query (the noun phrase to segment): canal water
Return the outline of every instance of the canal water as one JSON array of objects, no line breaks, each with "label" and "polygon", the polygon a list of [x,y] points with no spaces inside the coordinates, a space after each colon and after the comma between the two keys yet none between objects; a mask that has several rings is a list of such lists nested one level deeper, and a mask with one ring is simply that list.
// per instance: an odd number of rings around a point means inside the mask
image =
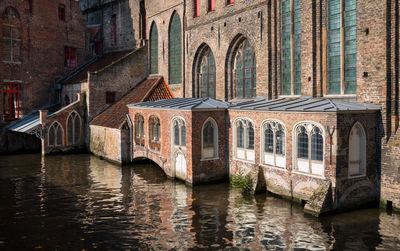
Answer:
[{"label": "canal water", "polygon": [[138,164],[130,166],[119,167],[90,155],[70,155],[42,157],[38,155],[24,155],[0,156],[0,250],[42,249],[49,250],[219,250],[371,250],[400,250],[400,215],[388,213],[378,209],[369,209],[350,212],[318,219],[304,215],[300,206],[268,195],[253,196],[246,198],[227,184],[209,185],[191,188],[180,182],[169,180],[161,170],[153,164]]}]

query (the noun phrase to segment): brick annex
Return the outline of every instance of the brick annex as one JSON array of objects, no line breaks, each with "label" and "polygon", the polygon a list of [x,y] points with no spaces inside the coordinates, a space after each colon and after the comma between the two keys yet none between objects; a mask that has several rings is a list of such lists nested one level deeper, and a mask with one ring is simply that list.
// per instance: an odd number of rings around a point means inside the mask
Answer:
[{"label": "brick annex", "polygon": [[[14,133],[40,134],[43,154],[88,149],[94,154],[118,163],[127,163],[143,158],[152,160],[162,168],[168,176],[180,179],[191,185],[222,181],[240,173],[252,175],[254,191],[267,191],[305,204],[305,211],[318,215],[326,212],[359,207],[380,201],[382,206],[400,209],[400,83],[400,19],[399,0],[222,0],[174,0],[164,1],[142,0],[118,0],[101,2],[89,0],[82,0],[78,3],[87,23],[86,28],[90,45],[87,54],[92,56],[55,81],[60,109],[54,110],[45,109],[28,119],[23,117],[9,128]],[[3,97],[12,97],[6,86]],[[18,41],[3,35],[4,41]],[[65,55],[75,55],[73,50],[67,50]],[[2,116],[15,116],[10,111]],[[2,14],[6,8],[1,5]]]}]

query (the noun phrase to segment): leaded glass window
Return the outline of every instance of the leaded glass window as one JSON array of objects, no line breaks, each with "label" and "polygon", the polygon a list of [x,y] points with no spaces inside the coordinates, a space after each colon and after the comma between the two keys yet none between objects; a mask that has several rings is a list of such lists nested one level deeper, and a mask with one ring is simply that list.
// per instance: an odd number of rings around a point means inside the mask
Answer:
[{"label": "leaded glass window", "polygon": [[237,130],[237,147],[242,148],[244,147],[244,130],[243,123],[239,121],[238,123]]},{"label": "leaded glass window", "polygon": [[144,140],[145,135],[144,126],[144,119],[142,115],[137,114],[136,116],[135,114],[135,141],[137,145],[142,145],[143,147],[145,143]]},{"label": "leaded glass window", "polygon": [[319,161],[323,161],[323,137],[322,137],[320,129],[317,127],[315,127],[312,134],[311,139],[311,159],[314,160]]},{"label": "leaded glass window", "polygon": [[285,155],[285,133],[283,128],[281,124],[280,126],[279,124],[278,129],[276,132],[276,154],[281,155]]},{"label": "leaded glass window", "polygon": [[300,128],[300,132],[297,137],[298,137],[298,142],[297,146],[298,158],[308,159],[308,135],[306,130],[303,126]]},{"label": "leaded glass window", "polygon": [[186,127],[184,123],[181,127],[181,144],[182,146],[186,146]]},{"label": "leaded glass window", "polygon": [[256,96],[256,62],[255,53],[246,39],[238,46],[235,57],[235,73],[236,95],[237,98],[251,98]]},{"label": "leaded glass window", "polygon": [[180,145],[180,127],[178,121],[175,121],[174,126],[174,144],[176,145]]},{"label": "leaded glass window", "polygon": [[169,30],[169,84],[178,84],[182,83],[182,46],[181,27],[181,23],[179,15],[175,12],[172,17],[172,18]]},{"label": "leaded glass window", "polygon": [[248,127],[248,137],[247,141],[248,139],[248,144],[247,149],[254,149],[254,129],[252,124],[249,124]]},{"label": "leaded glass window", "polygon": [[[282,76],[282,95],[301,95],[301,0],[282,0],[282,39],[281,44]],[[293,77],[292,74],[292,65],[293,67]],[[293,36],[292,33],[292,28],[293,30]]]},{"label": "leaded glass window", "polygon": [[[356,94],[356,67],[357,59],[356,36],[357,17],[356,0],[333,0],[329,0],[328,5],[328,63],[328,77],[327,94]],[[344,37],[342,37],[342,27],[344,31]],[[344,55],[342,55],[343,47],[344,45]],[[342,76],[342,68],[344,71],[344,76]]]},{"label": "leaded glass window", "polygon": [[201,62],[200,75],[198,78],[201,83],[201,96],[204,97],[208,97],[215,98],[216,94],[215,88],[216,84],[216,73],[214,56],[212,52],[209,48],[207,48],[204,54]]},{"label": "leaded glass window", "polygon": [[214,130],[213,125],[211,121],[208,121],[206,125],[204,126],[203,133],[203,148],[207,148],[214,147]]},{"label": "leaded glass window", "polygon": [[153,22],[151,29],[150,40],[150,74],[158,74],[158,32],[156,24]]},{"label": "leaded glass window", "polygon": [[265,152],[269,153],[273,153],[274,151],[274,134],[270,124],[268,124],[266,129],[265,132]]}]

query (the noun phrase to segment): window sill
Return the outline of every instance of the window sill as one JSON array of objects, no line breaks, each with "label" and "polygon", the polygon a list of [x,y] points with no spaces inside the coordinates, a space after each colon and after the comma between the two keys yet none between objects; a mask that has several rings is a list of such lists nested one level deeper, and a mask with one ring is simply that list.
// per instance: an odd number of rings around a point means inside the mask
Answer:
[{"label": "window sill", "polygon": [[355,94],[327,94],[322,97],[326,98],[355,98],[358,96]]},{"label": "window sill", "polygon": [[201,162],[210,161],[220,160],[220,158],[218,157],[214,157],[210,158],[201,158],[200,160]]},{"label": "window sill", "polygon": [[294,173],[292,174],[296,174],[305,176],[314,178],[324,180],[325,180],[327,179],[323,176],[313,174],[309,173],[301,172],[296,170],[292,172]]},{"label": "window sill", "polygon": [[3,61],[4,63],[11,64],[19,64],[17,65],[23,64],[19,61],[5,61],[7,60]]},{"label": "window sill", "polygon": [[263,163],[261,163],[260,166],[271,168],[287,172],[288,171],[286,167],[281,167],[267,164]]},{"label": "window sill", "polygon": [[361,174],[363,175],[358,175],[348,176],[347,180],[348,178],[348,180],[361,178],[365,178],[366,176],[366,174]]},{"label": "window sill", "polygon": [[255,161],[253,161],[242,159],[235,157],[231,160],[236,161],[238,161],[251,164],[255,164]]}]

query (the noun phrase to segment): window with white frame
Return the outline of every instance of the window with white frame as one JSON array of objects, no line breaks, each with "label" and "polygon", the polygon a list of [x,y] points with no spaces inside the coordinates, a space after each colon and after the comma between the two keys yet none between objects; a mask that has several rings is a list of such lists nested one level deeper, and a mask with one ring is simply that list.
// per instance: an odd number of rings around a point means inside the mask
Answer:
[{"label": "window with white frame", "polygon": [[212,119],[210,118],[203,124],[202,135],[202,157],[203,159],[210,158],[214,158],[218,157],[218,130],[216,122]]},{"label": "window with white frame", "polygon": [[137,145],[145,146],[145,136],[144,123],[144,119],[142,115],[136,114],[135,117],[135,141]]},{"label": "window with white frame", "polygon": [[366,135],[363,126],[357,122],[352,128],[349,137],[349,153],[348,176],[352,177],[365,175],[366,171]]},{"label": "window with white frame", "polygon": [[240,159],[251,161],[255,161],[254,142],[254,127],[253,123],[246,119],[240,119],[235,122],[235,156]]},{"label": "window with white frame", "polygon": [[294,134],[295,143],[294,141],[295,155],[295,159],[296,171],[307,173],[315,175],[324,176],[324,139],[322,127],[315,123],[309,122],[305,122],[297,125],[294,130],[295,136]]},{"label": "window with white frame", "polygon": [[286,167],[285,146],[285,127],[280,122],[273,120],[266,120],[262,125],[263,139],[262,137],[263,142],[262,147],[263,145],[262,159],[263,157],[263,163],[266,164],[279,167]]},{"label": "window with white frame", "polygon": [[159,118],[155,116],[151,116],[149,120],[149,133],[150,137],[149,138],[149,142],[150,148],[154,149],[159,151],[161,147],[160,142],[161,137],[160,126],[160,122]]},{"label": "window with white frame", "polygon": [[177,118],[175,119],[174,119],[172,124],[173,128],[172,127],[173,135],[173,144],[176,146],[185,147],[186,145],[186,127],[185,122],[183,119]]}]

